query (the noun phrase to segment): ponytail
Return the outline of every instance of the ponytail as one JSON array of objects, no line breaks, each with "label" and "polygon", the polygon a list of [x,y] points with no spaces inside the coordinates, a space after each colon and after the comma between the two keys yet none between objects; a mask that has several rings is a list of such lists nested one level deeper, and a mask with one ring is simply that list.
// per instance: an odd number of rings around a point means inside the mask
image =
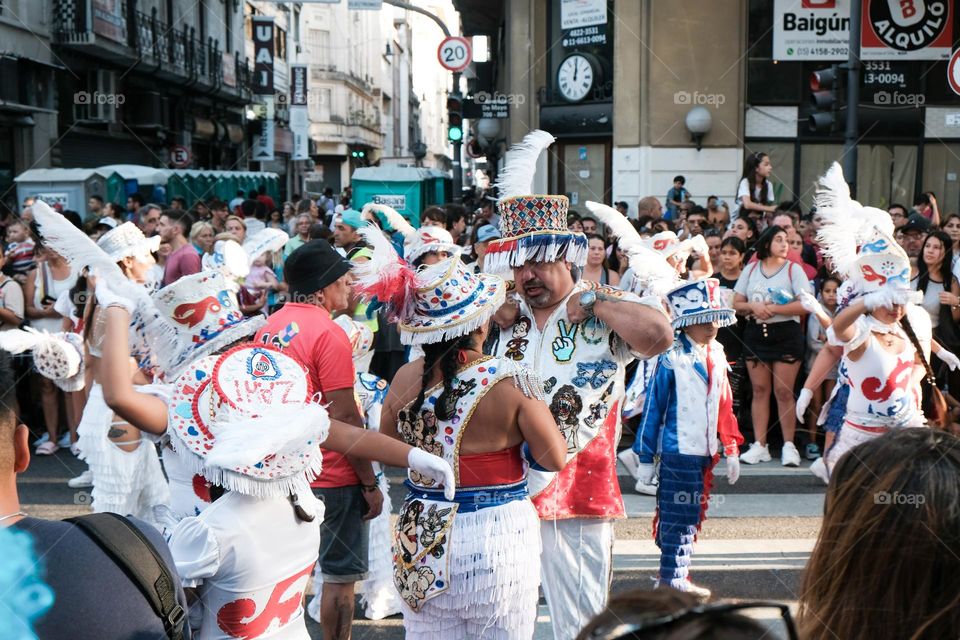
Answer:
[{"label": "ponytail", "polygon": [[421,388],[411,410],[415,414],[419,412],[423,404],[428,385],[435,367],[439,366],[442,377],[443,390],[435,403],[434,412],[439,420],[449,420],[453,415],[453,408],[448,406],[445,400],[453,390],[453,381],[458,369],[457,355],[459,351],[471,347],[472,333],[461,337],[441,342],[423,345],[424,355],[423,371],[421,378]]}]

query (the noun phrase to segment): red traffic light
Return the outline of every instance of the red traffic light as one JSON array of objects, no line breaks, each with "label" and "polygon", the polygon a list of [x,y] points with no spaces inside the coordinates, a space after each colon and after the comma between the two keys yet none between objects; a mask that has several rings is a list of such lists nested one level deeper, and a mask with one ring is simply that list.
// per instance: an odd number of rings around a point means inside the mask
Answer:
[{"label": "red traffic light", "polygon": [[825,68],[811,73],[809,79],[810,89],[815,92],[834,88],[837,78],[837,71],[835,67]]},{"label": "red traffic light", "polygon": [[451,112],[455,111],[460,112],[462,111],[463,101],[463,97],[459,94],[449,94],[447,100],[447,110]]}]

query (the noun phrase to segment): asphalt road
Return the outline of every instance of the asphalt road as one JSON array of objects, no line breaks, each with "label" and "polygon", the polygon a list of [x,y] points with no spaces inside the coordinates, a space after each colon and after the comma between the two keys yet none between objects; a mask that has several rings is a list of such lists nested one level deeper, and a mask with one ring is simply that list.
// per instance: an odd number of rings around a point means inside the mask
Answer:
[{"label": "asphalt road", "polygon": [[[711,589],[715,598],[758,599],[795,603],[802,570],[818,533],[824,487],[804,469],[784,469],[776,461],[744,469],[740,482],[731,488],[722,477],[718,477],[708,513],[694,554],[692,576],[696,582]],[[623,475],[621,481],[629,517],[616,523],[617,543],[614,550],[613,593],[636,589],[650,589],[656,575],[658,556],[650,534],[654,499],[633,493],[631,479]],[[26,473],[19,477],[18,487],[24,510],[36,517],[61,518],[89,512],[90,490],[72,490],[65,482],[86,467],[65,450],[51,457],[35,457]],[[357,617],[354,629],[354,640],[403,639],[402,623],[399,616],[376,622]],[[541,606],[536,639],[551,638],[549,616],[545,606]],[[394,505],[401,503],[404,493],[399,474],[394,471],[391,495]],[[309,627],[312,638],[323,638],[319,626],[311,621]]]}]

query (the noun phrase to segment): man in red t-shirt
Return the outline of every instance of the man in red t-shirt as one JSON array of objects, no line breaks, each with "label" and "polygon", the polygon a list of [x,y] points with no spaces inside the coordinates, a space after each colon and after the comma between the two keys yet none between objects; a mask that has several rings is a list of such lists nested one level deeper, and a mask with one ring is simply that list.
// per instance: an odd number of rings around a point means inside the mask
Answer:
[{"label": "man in red t-shirt", "polygon": [[277,208],[275,203],[272,197],[266,193],[266,186],[262,184],[258,186],[258,192],[256,199],[264,204],[267,208],[267,213],[268,215]]},{"label": "man in red t-shirt", "polygon": [[[362,420],[354,392],[355,373],[352,360],[352,347],[345,333],[331,318],[331,313],[346,308],[350,300],[350,265],[325,240],[314,240],[303,245],[290,254],[284,265],[284,277],[289,287],[290,301],[270,316],[266,325],[257,335],[257,339],[277,347],[296,358],[307,368],[315,391],[319,391],[331,417],[362,428]],[[323,470],[312,484],[315,493],[326,505],[321,532],[320,565],[324,583],[321,598],[321,621],[324,638],[348,638],[354,611],[354,582],[366,578],[368,551],[368,520],[380,514],[383,500],[370,462],[323,449]]]}]

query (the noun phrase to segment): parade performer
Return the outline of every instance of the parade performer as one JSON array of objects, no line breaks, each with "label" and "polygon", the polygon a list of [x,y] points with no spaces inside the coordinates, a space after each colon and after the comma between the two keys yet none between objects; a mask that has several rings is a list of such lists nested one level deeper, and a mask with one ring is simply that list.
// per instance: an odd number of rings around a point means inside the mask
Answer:
[{"label": "parade performer", "polygon": [[[369,521],[368,577],[357,583],[355,591],[361,598],[365,615],[368,619],[379,620],[402,612],[401,603],[393,581],[392,529],[391,522],[392,503],[389,494],[390,484],[379,463],[372,463],[383,498],[381,514]],[[377,375],[357,370],[354,389],[365,427],[379,432],[383,404],[389,389],[388,383]],[[334,320],[346,333],[353,349],[353,359],[355,364],[369,353],[373,344],[373,332],[365,325],[341,314]],[[308,604],[307,612],[315,620],[320,623],[321,598],[318,590],[316,596]],[[323,583],[319,562],[314,571],[314,585]]]},{"label": "parade performer", "polygon": [[616,470],[616,447],[620,434],[620,408],[624,395],[624,367],[636,357],[653,357],[671,346],[674,335],[659,300],[576,280],[572,268],[586,263],[586,238],[567,229],[568,199],[559,195],[531,195],[537,157],[555,139],[548,133],[536,130],[511,150],[498,184],[501,239],[490,241],[484,263],[487,271],[513,274],[517,294],[495,316],[502,330],[493,352],[533,369],[542,379],[549,407],[567,443],[567,465],[558,473],[532,467],[529,474],[530,491],[541,520],[542,552],[542,581],[557,640],[569,640],[605,606],[610,585],[614,519],[625,517]]},{"label": "parade performer", "polygon": [[[644,239],[622,213],[604,204],[588,201],[584,204],[607,228],[610,234],[617,239],[619,248],[628,256],[629,267],[621,282],[621,287],[642,297],[651,296],[664,301],[666,293],[683,281],[680,271],[692,251],[707,252],[705,240],[699,235],[681,242],[673,232],[662,232]],[[648,387],[657,363],[658,357],[639,359],[634,375],[626,386],[621,414],[626,419],[641,416]],[[656,478],[651,482],[639,476],[639,461],[638,452],[632,447],[619,452],[618,458],[636,482],[635,489],[638,493],[653,496],[657,494]]]},{"label": "parade performer", "polygon": [[[197,516],[184,517],[170,532],[171,551],[184,586],[196,588],[202,604],[199,638],[274,637],[307,638],[301,596],[318,554],[323,505],[313,498],[308,482],[321,472],[320,443],[326,448],[414,469],[454,493],[454,475],[448,464],[438,457],[373,432],[361,430],[329,418],[315,396],[304,365],[272,347],[258,343],[221,344],[221,353],[186,360],[177,369],[169,401],[137,391],[121,371],[129,356],[126,332],[135,303],[112,292],[102,278],[97,293],[106,306],[106,337],[103,349],[104,384],[113,409],[143,431],[169,434],[173,455],[208,482],[212,503]],[[224,286],[222,273],[202,272],[182,278],[156,295],[171,292],[158,306],[163,321],[201,323],[208,314],[216,315],[221,307],[238,308],[233,290],[195,302],[194,295],[200,286]],[[190,355],[181,352],[174,361]]]},{"label": "parade performer", "polygon": [[[102,301],[88,292],[89,301],[84,307],[84,339],[88,356],[87,362],[92,383],[78,428],[80,458],[89,465],[92,505],[94,512],[112,512],[124,515],[131,514],[156,525],[170,499],[167,481],[164,477],[154,443],[110,409],[104,400],[100,362],[105,323]],[[133,285],[141,297],[146,297],[150,284],[149,275],[154,262],[152,254],[159,247],[159,238],[147,239],[135,224],[125,223],[105,233],[95,245],[65,219],[39,200],[33,212],[42,235],[50,246],[80,271],[86,265],[84,258],[93,252],[114,266],[109,275],[119,287]],[[128,377],[137,384],[151,384],[153,362],[148,349],[143,346],[140,328],[132,327],[131,338],[142,342],[138,348],[136,367],[127,367]]]},{"label": "parade performer", "polygon": [[[744,442],[732,411],[732,394],[727,375],[727,365],[723,347],[716,340],[717,329],[735,323],[735,313],[720,302],[719,280],[706,279],[680,286],[667,294],[673,317],[673,327],[679,331],[673,348],[660,356],[646,398],[640,432],[633,448],[640,460],[638,476],[650,485],[658,474],[657,513],[654,523],[655,539],[661,550],[658,583],[705,598],[710,597],[710,591],[691,582],[688,573],[693,544],[706,513],[713,479],[713,468],[718,461],[721,447],[725,456],[728,482],[733,485],[739,477],[739,445]],[[655,465],[655,458],[659,458],[659,470]]]},{"label": "parade performer", "polygon": [[919,385],[924,376],[932,377],[928,363],[931,334],[929,324],[915,329],[912,324],[921,314],[907,315],[907,308],[916,298],[909,285],[911,268],[908,256],[893,238],[892,222],[886,212],[859,204],[851,199],[839,165],[834,163],[820,181],[816,197],[818,213],[825,221],[817,236],[824,253],[833,259],[838,273],[848,278],[851,300],[836,316],[827,334],[831,342],[844,347],[840,367],[850,387],[843,424],[824,460],[828,474],[843,454],[862,442],[875,438],[892,428],[919,427],[924,425]]},{"label": "parade performer", "polygon": [[504,301],[505,287],[500,277],[474,273],[455,256],[415,272],[376,230],[363,231],[374,248],[372,261],[355,267],[358,293],[384,303],[398,325],[403,343],[422,345],[426,355],[399,369],[383,408],[380,431],[432,452],[451,463],[457,478],[457,494],[450,499],[435,481],[412,470],[406,483],[411,490],[400,511],[395,533],[394,582],[407,608],[404,615],[405,638],[447,640],[485,638],[508,640],[529,640],[534,633],[540,572],[540,540],[536,511],[529,500],[521,447],[527,447],[531,459],[542,468],[556,470],[563,466],[566,446],[544,401],[540,379],[510,360],[482,355],[482,345],[489,331],[490,319]]}]

